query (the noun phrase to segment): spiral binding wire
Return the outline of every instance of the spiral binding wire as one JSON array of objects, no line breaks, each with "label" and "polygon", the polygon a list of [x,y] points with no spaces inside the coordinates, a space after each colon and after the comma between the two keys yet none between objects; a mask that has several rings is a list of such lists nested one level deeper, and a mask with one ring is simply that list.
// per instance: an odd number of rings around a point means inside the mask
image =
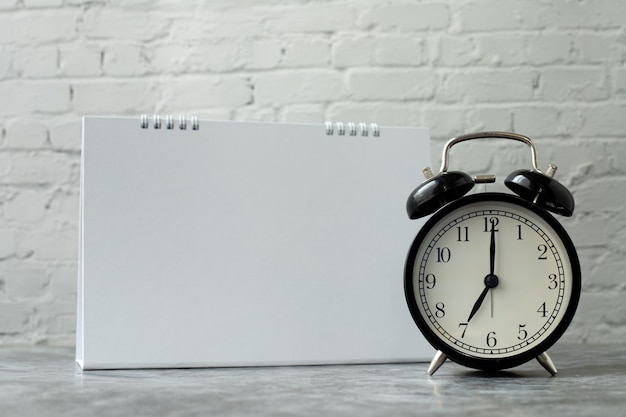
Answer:
[{"label": "spiral binding wire", "polygon": [[[160,129],[163,127],[162,118],[161,116],[156,114],[150,119],[147,114],[142,114],[140,120],[140,125],[142,129],[147,129],[151,127],[155,129]],[[165,129],[172,130],[176,128],[176,124],[172,115],[167,115],[164,117],[165,123]],[[182,130],[186,130],[188,125],[187,119],[185,115],[180,115],[178,119],[178,129]],[[197,116],[190,116],[190,122],[192,130],[199,130],[200,124]]]},{"label": "spiral binding wire", "polygon": [[[336,130],[337,135],[342,136],[348,135],[351,136],[367,136],[371,133],[372,136],[376,137],[380,136],[380,129],[377,123],[373,123],[367,124],[362,122],[358,123],[350,122],[334,122],[327,121],[325,124],[325,131],[327,135],[334,135]],[[164,115],[165,122],[163,126],[162,118],[159,114],[154,114],[150,120],[147,114],[142,114],[140,120],[140,125],[142,129],[147,129],[151,127],[155,129],[162,129],[164,125],[167,130],[172,130],[176,128],[176,124],[172,115]],[[178,129],[182,130],[186,130],[188,125],[187,117],[181,114],[178,118]],[[200,124],[197,116],[190,116],[191,130],[200,130]]]},{"label": "spiral binding wire", "polygon": [[327,135],[334,135],[336,130],[337,135],[342,136],[346,135],[346,133],[350,136],[367,136],[371,133],[375,137],[380,136],[380,129],[377,123],[372,123],[368,124],[361,122],[357,124],[352,122],[342,123],[344,122],[334,122],[327,121],[325,124],[325,131]]}]

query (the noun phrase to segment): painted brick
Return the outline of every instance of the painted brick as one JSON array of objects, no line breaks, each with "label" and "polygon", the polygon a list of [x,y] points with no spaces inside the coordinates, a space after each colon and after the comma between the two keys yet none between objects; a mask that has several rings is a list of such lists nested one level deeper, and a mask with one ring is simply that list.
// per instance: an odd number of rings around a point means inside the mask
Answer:
[{"label": "painted brick", "polygon": [[[197,73],[220,72],[230,72],[246,67],[254,69],[262,69],[275,66],[276,63],[272,56],[272,52],[264,48],[262,43],[258,42],[259,51],[255,50],[256,46],[250,46],[237,43],[233,44],[229,43],[209,43],[195,46],[175,45],[164,45],[151,50],[144,50],[145,58],[151,73]],[[269,56],[259,56],[267,52]],[[280,46],[277,49],[280,55]],[[256,64],[257,60],[261,64]]]},{"label": "painted brick", "polygon": [[607,84],[607,76],[605,72],[602,68],[552,68],[541,71],[540,86],[538,94],[540,98],[550,101],[565,101],[572,100],[591,101],[600,100],[608,98],[609,92],[609,87]]},{"label": "painted brick", "polygon": [[13,78],[17,76],[13,67],[13,48],[0,46],[0,81],[6,79]]},{"label": "painted brick", "polygon": [[380,30],[419,31],[446,28],[449,24],[451,19],[449,10],[446,4],[439,3],[427,4],[391,4],[384,6],[364,10],[359,20],[359,26],[365,28],[373,28]]},{"label": "painted brick", "polygon": [[277,8],[273,13],[269,13],[266,17],[265,27],[271,32],[281,33],[300,32],[330,32],[342,30],[350,30],[354,25],[356,12],[356,8],[339,4],[327,4],[322,3],[313,5],[304,5],[296,7],[291,7]]},{"label": "painted brick", "polygon": [[281,62],[281,66],[286,67],[324,67],[329,65],[330,61],[330,44],[327,39],[321,38],[312,38],[296,38],[292,39],[285,44],[283,55]]},{"label": "painted brick", "polygon": [[619,52],[619,45],[624,43],[620,41],[619,36],[612,33],[607,33],[595,34],[584,32],[573,36],[573,52],[577,61],[582,64],[595,64],[615,62],[619,61],[620,57]]},{"label": "painted brick", "polygon": [[481,69],[470,71],[446,73],[438,83],[437,99],[445,103],[464,103],[469,104],[473,103],[500,102],[526,102],[532,99],[534,95],[534,87],[537,77],[533,71],[525,70],[492,70]]},{"label": "painted brick", "polygon": [[516,106],[513,110],[513,125],[514,130],[531,138],[548,137],[552,137],[556,136],[562,132],[560,120],[560,112],[558,106],[548,105],[541,106]]},{"label": "painted brick", "polygon": [[547,34],[543,32],[531,37],[526,40],[525,62],[535,65],[561,64],[571,61],[573,37],[567,34]]},{"label": "painted brick", "polygon": [[15,254],[16,252],[16,239],[14,231],[8,230],[0,229],[0,259],[5,259]]},{"label": "painted brick", "polygon": [[17,45],[32,45],[61,42],[74,40],[77,36],[76,29],[76,25],[79,18],[79,12],[75,10],[64,10],[46,11],[28,13],[0,14],[0,44]]},{"label": "painted brick", "polygon": [[22,189],[12,199],[5,203],[4,217],[9,221],[13,220],[21,222],[28,222],[39,221],[45,218],[47,207],[50,197],[47,193],[39,190]]},{"label": "painted brick", "polygon": [[452,36],[444,35],[439,38],[438,43],[438,49],[437,64],[444,66],[450,66],[454,67],[461,66],[466,66],[476,61],[478,52],[475,38],[471,36]]},{"label": "painted brick", "polygon": [[82,43],[77,45],[62,46],[60,49],[60,70],[65,75],[75,77],[80,77],[97,76],[101,74],[101,59],[102,53],[100,47],[95,45],[86,45]]},{"label": "painted brick", "polygon": [[28,322],[29,317],[32,313],[32,307],[25,303],[0,303],[0,335],[11,334],[17,334],[26,330],[26,326]]},{"label": "painted brick", "polygon": [[619,103],[604,103],[586,108],[583,113],[584,120],[580,128],[576,133],[582,137],[595,138],[603,136],[623,137],[626,130],[626,105]]},{"label": "painted brick", "polygon": [[331,104],[327,110],[325,119],[333,122],[378,123],[379,125],[422,126],[421,122],[422,114],[417,106],[404,103],[396,103],[388,102],[384,103],[372,102],[368,103],[350,102],[340,102]]},{"label": "painted brick", "polygon": [[171,21],[162,14],[151,13],[146,11],[137,11],[119,10],[103,8],[95,8],[93,9],[88,9],[82,18],[78,27],[79,33],[91,39],[124,39],[128,41],[148,41],[157,39],[165,36],[168,32]]},{"label": "painted brick", "polygon": [[20,81],[18,82],[10,82],[0,83],[0,113],[0,118],[4,115],[21,115],[29,113],[63,113],[70,109],[70,90],[69,85],[64,82],[49,81],[30,83]]},{"label": "painted brick", "polygon": [[69,122],[62,122],[57,125],[50,126],[50,141],[52,149],[67,151],[80,151],[81,147],[81,121],[77,118],[73,118],[73,120]]},{"label": "painted brick", "polygon": [[262,39],[253,41],[251,45],[248,59],[246,63],[246,68],[251,69],[267,69],[276,68],[279,64],[282,58],[283,53],[281,43],[276,39]]},{"label": "painted brick", "polygon": [[20,152],[13,155],[10,161],[10,169],[7,175],[3,179],[6,183],[15,184],[43,185],[64,183],[69,180],[71,169],[68,163],[67,157],[47,152],[23,153]]},{"label": "painted brick", "polygon": [[496,31],[525,30],[542,29],[547,27],[551,14],[549,5],[544,3],[536,2],[529,8],[527,4],[512,0],[484,0],[480,1],[471,1],[462,3],[457,11],[457,17],[461,31],[479,32]]},{"label": "painted brick", "polygon": [[78,251],[78,239],[75,233],[70,234],[66,232],[52,231],[42,232],[26,232],[19,235],[17,244],[22,253],[32,253],[32,258],[38,261],[70,261],[76,258]]},{"label": "painted brick", "polygon": [[20,300],[41,297],[47,293],[49,285],[49,279],[44,268],[25,267],[27,268],[14,268],[6,270],[4,274],[6,283],[7,291],[10,298]]},{"label": "painted brick", "polygon": [[285,108],[281,114],[280,120],[289,123],[318,123],[325,121],[324,108],[319,105],[293,105]]},{"label": "painted brick", "polygon": [[616,70],[615,69],[613,79],[614,77],[614,89],[616,93],[623,96],[626,95],[626,68],[620,68]]},{"label": "painted brick", "polygon": [[279,72],[268,74],[260,74],[253,79],[255,100],[261,103],[272,103],[277,102],[289,104],[310,102],[309,103],[323,102],[342,99],[346,93],[346,88],[342,74],[330,71],[299,71],[295,72]]},{"label": "painted brick", "polygon": [[73,265],[71,266],[56,266],[51,269],[50,274],[50,287],[51,295],[56,299],[71,299],[73,302],[77,293],[77,267]]},{"label": "painted brick", "polygon": [[478,59],[475,65],[482,66],[508,67],[513,66],[527,66],[527,57],[525,53],[525,37],[518,34],[501,33],[496,36],[489,34],[477,34],[473,36],[476,40]]},{"label": "painted brick", "polygon": [[42,47],[40,48],[22,48],[17,50],[14,56],[15,58],[13,63],[14,69],[22,78],[47,78],[55,76],[59,73],[58,60],[58,51],[56,47]]},{"label": "painted brick", "polygon": [[375,39],[371,36],[366,36],[350,34],[350,35],[341,34],[334,43],[332,53],[333,62],[336,67],[342,68],[369,65],[373,63],[373,55]]},{"label": "painted brick", "polygon": [[34,121],[26,121],[19,119],[5,126],[5,138],[4,145],[9,148],[26,149],[35,149],[45,147],[47,143],[48,133],[47,128],[43,125]]},{"label": "painted brick", "polygon": [[606,0],[593,0],[582,2],[572,0],[568,0],[561,5],[561,7],[555,8],[551,15],[555,24],[564,28],[589,28],[594,29],[601,28],[605,29],[614,28],[621,28],[623,25],[623,16],[626,15],[626,4],[620,1]]},{"label": "painted brick", "polygon": [[125,113],[140,114],[150,111],[159,98],[158,87],[153,83],[148,81],[138,80],[132,83],[121,81],[108,81],[100,82],[77,82],[72,85],[73,91],[73,107],[74,111],[80,114],[121,114]]},{"label": "painted brick", "polygon": [[203,77],[203,78],[174,81],[163,85],[163,97],[165,102],[172,108],[184,110],[208,107],[240,106],[250,102],[252,94],[251,86],[246,78],[240,77],[236,77],[232,78],[228,77]]},{"label": "painted brick", "polygon": [[103,52],[104,59],[102,64],[104,73],[108,75],[117,76],[136,76],[145,74],[147,71],[147,61],[141,46],[134,44],[116,44],[105,48]]},{"label": "painted brick", "polygon": [[420,66],[426,63],[427,59],[426,48],[424,41],[417,38],[402,36],[384,36],[376,38],[373,60],[374,64],[385,66]]},{"label": "painted brick", "polygon": [[434,73],[430,70],[406,70],[387,69],[383,70],[354,70],[349,73],[349,85],[352,92],[352,97],[359,100],[375,100],[379,99],[398,100],[405,100],[410,99],[425,100],[431,98],[434,94],[435,88],[437,81]]}]

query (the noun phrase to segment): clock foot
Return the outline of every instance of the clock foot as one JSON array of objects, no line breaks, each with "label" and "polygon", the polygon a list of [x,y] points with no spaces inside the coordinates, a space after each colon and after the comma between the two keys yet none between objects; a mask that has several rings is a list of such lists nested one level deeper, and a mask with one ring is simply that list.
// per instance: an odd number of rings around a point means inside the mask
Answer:
[{"label": "clock foot", "polygon": [[443,352],[438,350],[435,354],[434,358],[433,358],[427,371],[428,375],[433,375],[442,364],[446,361],[447,357]]},{"label": "clock foot", "polygon": [[547,353],[548,352],[545,352],[537,356],[537,361],[553,376],[557,374],[557,370],[554,364],[551,359]]}]

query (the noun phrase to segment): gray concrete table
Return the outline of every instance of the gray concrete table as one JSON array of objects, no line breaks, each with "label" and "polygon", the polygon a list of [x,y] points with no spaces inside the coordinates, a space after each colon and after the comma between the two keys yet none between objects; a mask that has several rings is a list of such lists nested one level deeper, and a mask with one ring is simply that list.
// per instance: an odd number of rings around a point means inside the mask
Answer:
[{"label": "gray concrete table", "polygon": [[0,347],[0,416],[193,416],[197,415],[278,416],[363,416],[474,415],[486,417],[495,415],[518,416],[626,416],[626,346],[556,345],[550,353],[560,373],[553,378],[535,361],[505,372],[489,373],[470,370],[448,362],[431,378],[426,375],[427,364],[286,367],[266,368],[82,371],[73,363],[73,350],[66,348],[36,347]]}]

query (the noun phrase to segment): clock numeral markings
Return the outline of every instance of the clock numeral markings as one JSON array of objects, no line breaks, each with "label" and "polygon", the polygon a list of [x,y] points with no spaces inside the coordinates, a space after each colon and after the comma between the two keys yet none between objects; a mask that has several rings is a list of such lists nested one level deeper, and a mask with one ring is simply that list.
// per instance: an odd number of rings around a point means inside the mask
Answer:
[{"label": "clock numeral markings", "polygon": [[436,308],[435,315],[438,318],[443,318],[445,315],[445,309],[444,311],[445,306],[444,303],[440,302],[435,305]]},{"label": "clock numeral markings", "polygon": [[545,302],[541,304],[541,305],[537,311],[537,312],[541,314],[541,317],[547,317],[547,311],[546,304]]},{"label": "clock numeral markings", "polygon": [[518,236],[517,240],[523,240],[522,237],[522,225],[517,225],[518,231]]},{"label": "clock numeral markings", "polygon": [[548,285],[548,289],[553,290],[557,288],[558,287],[557,276],[556,274],[551,274],[547,277],[549,278],[550,282]]},{"label": "clock numeral markings", "polygon": [[434,274],[427,274],[424,279],[426,289],[432,289],[435,287],[436,283],[436,278]]},{"label": "clock numeral markings", "polygon": [[485,217],[484,220],[484,232],[491,232],[492,227],[496,233],[500,230],[496,227],[499,223],[499,218],[495,217]]},{"label": "clock numeral markings", "polygon": [[466,322],[464,323],[459,323],[459,327],[463,327],[463,332],[462,330],[461,338],[464,338],[468,325],[468,323]]},{"label": "clock numeral markings", "polygon": [[468,228],[467,226],[461,227],[462,226],[458,226],[456,227],[457,231],[457,242],[467,242],[469,241],[468,232]]},{"label": "clock numeral markings", "polygon": [[520,324],[518,327],[518,339],[521,341],[525,340],[528,336],[528,332],[525,330],[526,324]]},{"label": "clock numeral markings", "polygon": [[495,331],[492,331],[487,334],[486,340],[487,346],[492,348],[496,346],[497,342],[497,340],[495,337],[496,334]]},{"label": "clock numeral markings", "polygon": [[451,252],[449,248],[447,247],[438,247],[436,248],[437,252],[437,262],[441,262],[446,263],[450,261],[451,256]]},{"label": "clock numeral markings", "polygon": [[538,255],[538,260],[547,260],[547,246],[544,244],[540,244],[537,248],[540,253],[539,257]]}]

